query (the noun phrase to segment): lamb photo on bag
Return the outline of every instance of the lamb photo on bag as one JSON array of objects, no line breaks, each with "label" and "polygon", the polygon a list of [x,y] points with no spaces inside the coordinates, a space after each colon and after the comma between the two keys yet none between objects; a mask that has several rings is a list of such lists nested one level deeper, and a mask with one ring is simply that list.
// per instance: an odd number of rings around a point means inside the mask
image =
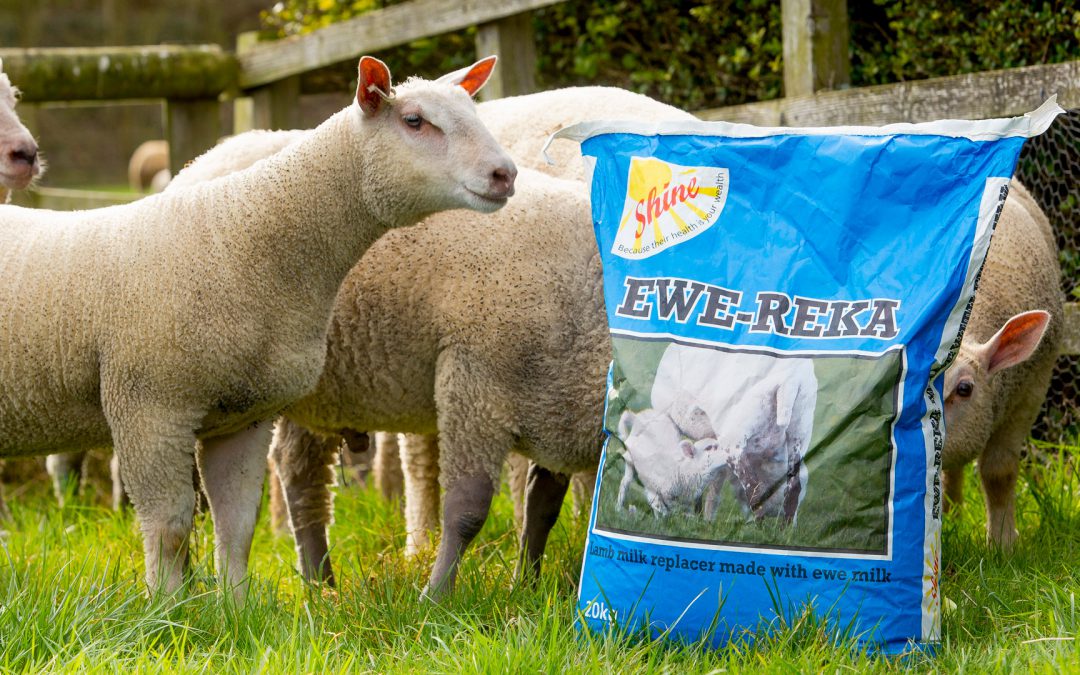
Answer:
[{"label": "lamb photo on bag", "polygon": [[[764,352],[727,350],[669,342],[615,338],[617,396],[609,397],[607,423],[612,435],[603,471],[597,519],[597,529],[654,539],[839,552],[885,553],[889,518],[888,508],[894,447],[892,435],[900,377],[900,358],[895,350],[878,359],[823,354],[810,358],[780,356]],[[834,405],[830,398],[840,392],[847,403],[862,401],[853,411]],[[720,374],[726,386],[715,386],[715,374]]]}]

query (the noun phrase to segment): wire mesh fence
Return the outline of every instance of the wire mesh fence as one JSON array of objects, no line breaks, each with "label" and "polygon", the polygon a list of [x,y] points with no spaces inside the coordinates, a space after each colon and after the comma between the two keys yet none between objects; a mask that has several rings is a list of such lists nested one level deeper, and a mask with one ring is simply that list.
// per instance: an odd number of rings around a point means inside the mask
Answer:
[{"label": "wire mesh fence", "polygon": [[[1026,142],[1016,173],[1046,213],[1056,235],[1062,270],[1062,287],[1067,301],[1080,301],[1080,108],[1059,117],[1046,133]],[[1073,442],[1080,433],[1080,356],[1068,355],[1059,358],[1042,412],[1032,432],[1037,439],[1053,442]]]}]

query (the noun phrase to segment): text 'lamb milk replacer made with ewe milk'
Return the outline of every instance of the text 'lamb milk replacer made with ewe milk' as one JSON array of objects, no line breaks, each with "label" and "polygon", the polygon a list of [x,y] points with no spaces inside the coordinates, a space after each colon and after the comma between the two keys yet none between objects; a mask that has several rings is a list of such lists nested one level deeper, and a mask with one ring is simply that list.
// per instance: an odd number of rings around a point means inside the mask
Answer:
[{"label": "text 'lamb milk replacer made with ewe milk'", "polygon": [[941,374],[956,353],[981,266],[1023,142],[1044,131],[1061,110],[1052,99],[1031,114],[1011,119],[898,124],[881,127],[763,128],[727,123],[584,122],[555,135],[580,141],[591,176],[592,213],[604,270],[604,291],[613,349],[604,426],[608,435],[594,499],[580,588],[579,611],[593,629],[612,625],[716,644],[786,624],[809,608],[833,628],[885,652],[932,647],[940,638],[940,453],[943,442]]}]

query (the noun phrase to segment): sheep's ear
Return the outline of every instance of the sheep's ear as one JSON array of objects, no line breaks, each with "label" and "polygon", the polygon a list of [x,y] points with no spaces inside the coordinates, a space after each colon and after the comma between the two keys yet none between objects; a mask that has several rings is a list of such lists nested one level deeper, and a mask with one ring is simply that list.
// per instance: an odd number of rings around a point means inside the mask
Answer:
[{"label": "sheep's ear", "polygon": [[365,114],[372,115],[378,111],[384,100],[389,98],[391,91],[391,81],[390,72],[385,63],[378,59],[370,56],[362,56],[359,62],[358,69],[358,86],[356,96],[357,102]]},{"label": "sheep's ear", "polygon": [[476,95],[489,79],[497,62],[497,56],[493,55],[481,60],[470,66],[440,77],[437,82],[461,86],[472,96]]},{"label": "sheep's ear", "polygon": [[621,439],[624,440],[629,436],[635,420],[635,415],[631,411],[627,410],[622,413],[619,419],[618,426],[618,434]]},{"label": "sheep's ear", "polygon": [[688,440],[684,439],[680,441],[680,447],[684,455],[688,458],[693,458],[695,454],[695,449],[693,444]]},{"label": "sheep's ear", "polygon": [[1044,334],[1051,318],[1049,313],[1040,309],[1021,313],[1008,320],[1005,324],[980,350],[980,360],[988,375],[1024,362],[1034,353]]}]

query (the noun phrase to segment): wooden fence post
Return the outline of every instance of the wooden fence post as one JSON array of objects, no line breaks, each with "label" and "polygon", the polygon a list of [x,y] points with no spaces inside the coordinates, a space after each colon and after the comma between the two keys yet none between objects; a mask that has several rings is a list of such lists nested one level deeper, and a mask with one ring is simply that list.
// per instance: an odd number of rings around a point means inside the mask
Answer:
[{"label": "wooden fence post", "polygon": [[[246,95],[238,95],[233,101],[233,134],[239,134],[256,128],[254,122],[254,103],[251,97]],[[248,31],[240,33],[237,37],[236,54],[240,56],[252,48],[258,43],[258,31]]]},{"label": "wooden fence post", "polygon": [[[300,96],[300,75],[293,75],[259,87],[249,92],[249,96],[237,98],[234,104],[234,133],[239,133],[253,129],[262,129],[283,130],[294,129],[300,126],[299,102]],[[237,37],[237,56],[245,54],[257,47],[259,43],[257,32],[244,32]]]},{"label": "wooden fence post", "polygon": [[850,84],[849,35],[846,0],[782,0],[784,94],[787,98],[810,95],[819,90],[843,88]]},{"label": "wooden fence post", "polygon": [[482,57],[494,54],[500,58],[492,78],[480,93],[481,100],[491,100],[504,97],[532,93],[536,88],[535,80],[536,60],[535,39],[532,22],[532,12],[524,12],[478,26],[475,42],[477,55]]},{"label": "wooden fence post", "polygon": [[300,124],[299,104],[300,94],[300,76],[294,75],[257,89],[252,92],[252,128],[260,129],[283,130],[296,129]]},{"label": "wooden fence post", "polygon": [[166,119],[166,134],[169,145],[169,167],[172,175],[176,176],[186,163],[215,145],[221,134],[221,127],[218,100],[168,100],[165,105]]}]

